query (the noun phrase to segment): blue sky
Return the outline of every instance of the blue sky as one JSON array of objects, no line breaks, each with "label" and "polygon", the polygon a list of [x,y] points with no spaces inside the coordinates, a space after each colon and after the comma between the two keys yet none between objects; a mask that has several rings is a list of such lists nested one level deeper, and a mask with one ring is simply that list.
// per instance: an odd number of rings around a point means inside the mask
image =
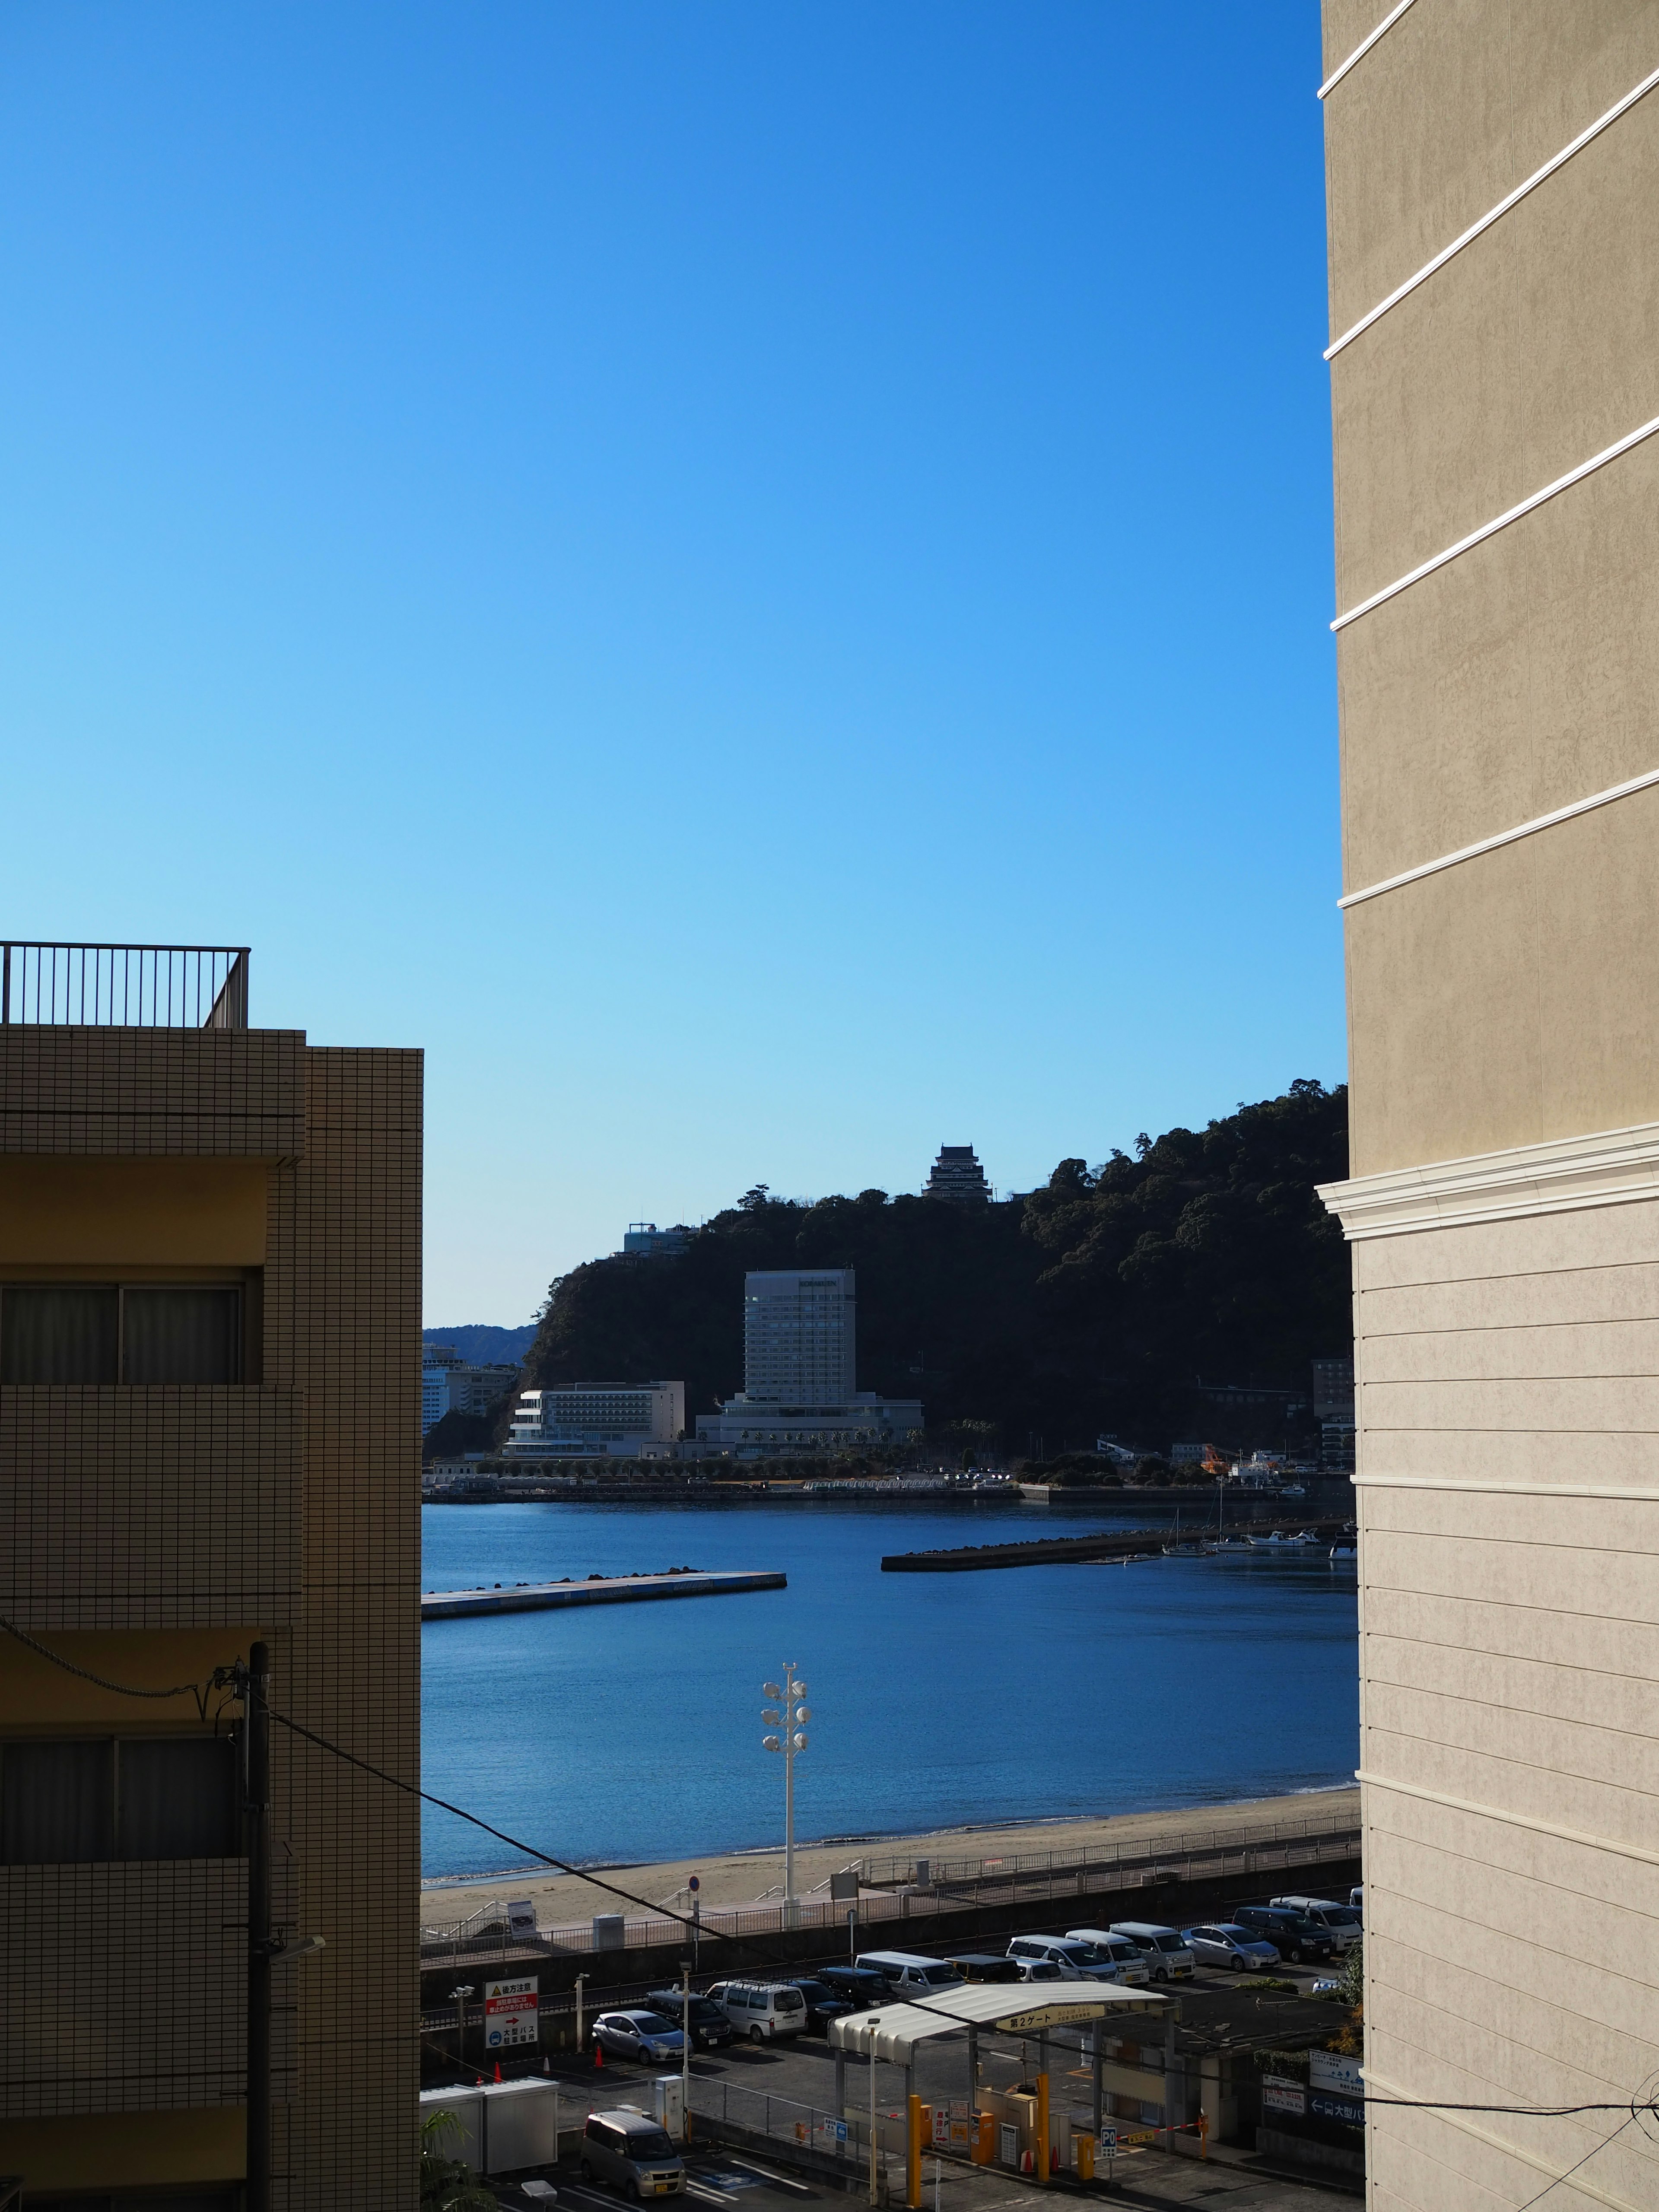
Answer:
[{"label": "blue sky", "polygon": [[785,1194],[918,1186],[939,1142],[973,1142],[1000,1188],[1343,1066],[1316,6],[1076,0],[733,4],[732,0],[491,0],[491,5],[15,0],[0,18],[0,629],[8,935],[252,944],[253,1018],[327,1042],[422,1045],[428,1053],[428,1318],[521,1321],[561,1269],[617,1244],[629,1218],[698,1220],[758,1180]]}]

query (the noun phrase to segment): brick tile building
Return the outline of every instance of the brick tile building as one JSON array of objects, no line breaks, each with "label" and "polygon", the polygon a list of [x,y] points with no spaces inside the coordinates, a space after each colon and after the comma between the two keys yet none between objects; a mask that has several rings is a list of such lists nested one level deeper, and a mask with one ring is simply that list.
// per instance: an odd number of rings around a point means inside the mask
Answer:
[{"label": "brick tile building", "polygon": [[[246,1027],[246,957],[11,947],[0,990],[0,1613],[59,1655],[112,1681],[155,1687],[198,1682],[268,1641],[276,1708],[400,1776],[417,1776],[421,1054],[308,1048],[302,1034]],[[106,1692],[0,1633],[0,2174],[22,2175],[27,2208],[234,2207],[243,2172],[246,1874],[232,1705],[203,1719],[191,1694],[142,1701]],[[276,1914],[328,1948],[276,1975],[274,2203],[280,2208],[407,2208],[416,2184],[417,1809],[413,1801],[274,1728]],[[211,971],[193,1006],[165,979],[192,960]],[[78,997],[57,986],[78,960]]]}]

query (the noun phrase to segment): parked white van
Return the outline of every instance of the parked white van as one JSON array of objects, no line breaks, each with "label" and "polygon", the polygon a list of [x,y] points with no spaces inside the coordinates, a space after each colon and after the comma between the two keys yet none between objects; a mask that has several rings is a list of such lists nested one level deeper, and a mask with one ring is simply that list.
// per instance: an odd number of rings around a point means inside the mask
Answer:
[{"label": "parked white van", "polygon": [[1007,1956],[1023,1964],[1052,1963],[1061,1979],[1097,1982],[1118,1979],[1111,1962],[1099,1958],[1092,1943],[1077,1939],[1042,1936],[1018,1936],[1009,1941]]},{"label": "parked white van", "polygon": [[1361,1915],[1354,1907],[1320,1898],[1302,1896],[1284,1896],[1273,1899],[1270,1905],[1298,1911],[1330,1936],[1334,1954],[1340,1956],[1362,1940]]},{"label": "parked white van", "polygon": [[1127,1938],[1140,1951],[1146,1963],[1151,1981],[1192,1978],[1196,1963],[1194,1955],[1177,1929],[1163,1924],[1126,1922],[1110,1923],[1109,1933]]},{"label": "parked white van", "polygon": [[963,1978],[949,1964],[932,1957],[894,1952],[872,1952],[860,1954],[854,1963],[858,1968],[881,1973],[895,1997],[924,1996],[963,1985]]},{"label": "parked white van", "polygon": [[737,2037],[745,2036],[755,2044],[803,2033],[808,2026],[805,2001],[801,1990],[791,1984],[734,1979],[713,1984],[706,1995],[723,2009]]},{"label": "parked white van", "polygon": [[1085,1928],[1066,1931],[1067,1941],[1084,1943],[1092,1951],[1096,1966],[1113,1967],[1115,1979],[1125,1986],[1147,1984],[1150,1975],[1146,1958],[1137,1945],[1123,1936],[1104,1929]]}]

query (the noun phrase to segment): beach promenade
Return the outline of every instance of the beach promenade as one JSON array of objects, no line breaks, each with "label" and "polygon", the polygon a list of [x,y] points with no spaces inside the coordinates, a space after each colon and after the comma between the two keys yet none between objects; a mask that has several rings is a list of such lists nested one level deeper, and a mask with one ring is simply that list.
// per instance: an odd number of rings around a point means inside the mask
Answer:
[{"label": "beach promenade", "polygon": [[[1122,1848],[1146,1839],[1186,1836],[1194,1839],[1263,1830],[1279,1823],[1335,1826],[1358,1819],[1358,1790],[1354,1786],[1220,1804],[1026,1824],[958,1827],[910,1836],[854,1836],[796,1846],[796,1892],[804,1900],[815,1892],[826,1897],[832,1874],[858,1863],[926,1857],[934,1862],[986,1861],[1096,1848]],[[781,1893],[781,1844],[771,1848],[601,1869],[621,1887],[651,1903],[686,1909],[690,1876],[698,1876],[703,1911],[728,1911],[775,1899]],[[573,1925],[595,1914],[626,1910],[614,1894],[578,1877],[521,1869],[458,1882],[429,1884],[422,1892],[422,1923],[452,1923],[493,1895],[533,1898],[541,1926]]]}]

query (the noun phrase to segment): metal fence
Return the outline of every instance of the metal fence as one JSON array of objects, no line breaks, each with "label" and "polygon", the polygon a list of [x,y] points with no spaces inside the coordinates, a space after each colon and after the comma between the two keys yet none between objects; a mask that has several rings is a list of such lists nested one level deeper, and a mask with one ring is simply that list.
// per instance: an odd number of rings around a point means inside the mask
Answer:
[{"label": "metal fence", "polygon": [[246,1030],[248,1025],[248,948],[6,942],[0,944],[0,1024]]},{"label": "metal fence", "polygon": [[872,1888],[1012,1879],[1024,1875],[1140,1865],[1146,1862],[1340,1836],[1344,1839],[1359,1833],[1358,1820],[1335,1826],[1329,1821],[1304,1820],[1235,1825],[1224,1829],[1191,1829],[1125,1839],[1109,1847],[1097,1844],[1057,1850],[1023,1852],[953,1859],[893,1856],[860,1860],[861,1880]]},{"label": "metal fence", "polygon": [[[765,1936],[800,1929],[834,1931],[845,1941],[849,1915],[855,1913],[858,1933],[894,1920],[923,1919],[968,1909],[1071,1899],[1177,1881],[1240,1879],[1352,1856],[1358,1846],[1359,1826],[1273,1822],[1255,1831],[1183,1832],[1170,1837],[1128,1839],[1121,1850],[1015,1855],[1005,1860],[966,1861],[928,1868],[928,1886],[866,1892],[856,1902],[822,1900],[732,1911],[704,1911],[698,1923],[704,1938]],[[535,1946],[506,1944],[506,1913],[495,1899],[460,1922],[430,1925],[422,1930],[421,1958],[423,1966],[509,1949],[524,1957],[555,1952],[596,1955],[592,1922],[539,1930]],[[690,1931],[684,1918],[629,1917],[622,1949],[686,1943]],[[888,1861],[876,1866],[908,1867],[914,1876],[919,1863]]]},{"label": "metal fence", "polygon": [[[815,2152],[842,2163],[860,2167],[868,2161],[869,2119],[846,2118],[831,2112],[721,2079],[692,2077],[690,2107],[693,2118]],[[877,2112],[878,2148],[902,2153],[906,2123],[902,2111],[883,2107]]]}]

